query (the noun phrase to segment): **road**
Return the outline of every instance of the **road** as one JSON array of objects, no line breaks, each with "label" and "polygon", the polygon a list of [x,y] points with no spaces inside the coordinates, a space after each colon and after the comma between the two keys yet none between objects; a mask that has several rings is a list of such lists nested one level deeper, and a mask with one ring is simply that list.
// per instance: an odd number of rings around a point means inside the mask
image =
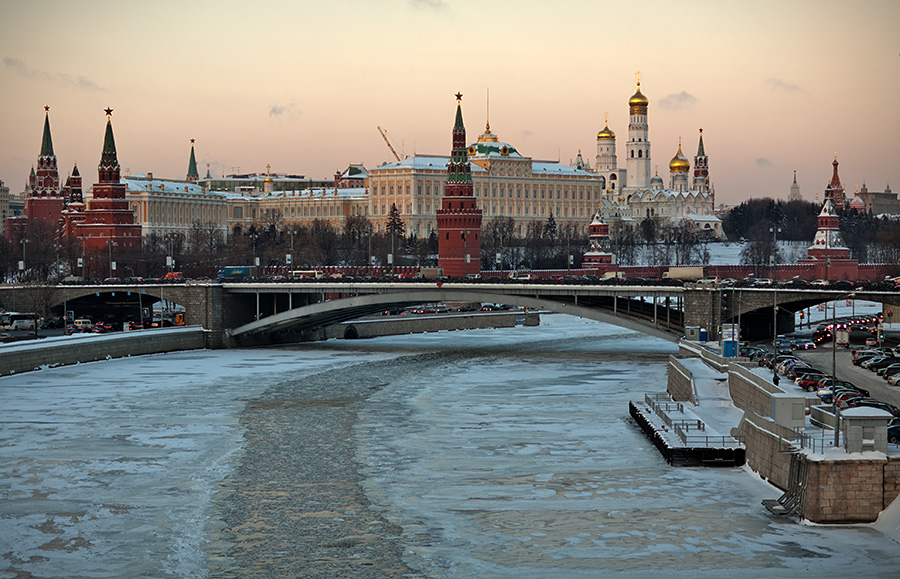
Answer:
[{"label": "road", "polygon": [[[879,376],[868,370],[853,365],[851,354],[848,349],[839,347],[834,354],[836,375],[838,379],[849,381],[855,385],[869,390],[873,398],[893,404],[900,408],[900,388],[890,385]],[[831,374],[832,370],[832,349],[829,345],[815,350],[795,351],[795,355],[806,362]]]}]

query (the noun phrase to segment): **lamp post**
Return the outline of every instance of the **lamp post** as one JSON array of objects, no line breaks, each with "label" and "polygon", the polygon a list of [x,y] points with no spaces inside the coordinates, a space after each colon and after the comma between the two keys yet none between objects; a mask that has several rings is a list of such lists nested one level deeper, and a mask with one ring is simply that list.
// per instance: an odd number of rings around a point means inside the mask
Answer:
[{"label": "lamp post", "polygon": [[19,268],[21,272],[21,280],[24,281],[25,279],[25,274],[26,252],[26,245],[29,241],[28,239],[23,237],[20,241],[22,245],[22,259],[19,265]]},{"label": "lamp post", "polygon": [[110,273],[109,277],[113,277],[116,269],[116,264],[113,260],[112,248],[118,245],[117,242],[110,240],[108,243]]}]

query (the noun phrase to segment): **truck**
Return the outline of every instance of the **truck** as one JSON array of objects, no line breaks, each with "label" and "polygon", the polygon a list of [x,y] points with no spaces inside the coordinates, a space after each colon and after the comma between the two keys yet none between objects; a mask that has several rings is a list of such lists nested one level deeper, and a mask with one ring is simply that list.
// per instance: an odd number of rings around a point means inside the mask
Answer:
[{"label": "truck", "polygon": [[219,270],[217,274],[218,280],[228,282],[246,281],[257,277],[258,273],[256,266],[226,266]]},{"label": "truck", "polygon": [[415,276],[420,279],[433,280],[443,277],[444,273],[442,268],[432,267],[421,267]]},{"label": "truck", "polygon": [[671,267],[662,275],[665,278],[687,281],[694,281],[706,276],[706,271],[704,267],[700,266],[681,266],[677,267]]}]

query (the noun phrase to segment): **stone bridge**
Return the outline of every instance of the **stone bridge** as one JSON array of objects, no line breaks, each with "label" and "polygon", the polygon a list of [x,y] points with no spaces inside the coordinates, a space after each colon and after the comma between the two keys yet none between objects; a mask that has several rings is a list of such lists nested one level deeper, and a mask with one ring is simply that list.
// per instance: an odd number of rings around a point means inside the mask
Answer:
[{"label": "stone bridge", "polygon": [[[740,322],[747,335],[771,336],[774,308],[777,304],[779,334],[793,329],[794,312],[819,303],[851,296],[850,292],[811,290],[786,290],[751,288],[720,288],[690,283],[687,287],[640,285],[575,285],[548,283],[447,283],[442,285],[434,282],[361,283],[357,282],[235,283],[192,282],[176,284],[54,286],[32,285],[0,285],[0,306],[7,310],[36,311],[45,317],[72,310],[77,318],[92,314],[96,320],[114,311],[117,320],[140,319],[141,310],[162,299],[184,307],[186,323],[201,325],[209,332],[209,347],[289,342],[316,338],[324,327],[377,313],[425,303],[449,302],[464,303],[500,303],[569,314],[606,322],[670,340],[683,336],[686,325],[708,328],[712,336],[721,323]],[[855,298],[900,305],[900,295],[887,292],[855,292]]]}]

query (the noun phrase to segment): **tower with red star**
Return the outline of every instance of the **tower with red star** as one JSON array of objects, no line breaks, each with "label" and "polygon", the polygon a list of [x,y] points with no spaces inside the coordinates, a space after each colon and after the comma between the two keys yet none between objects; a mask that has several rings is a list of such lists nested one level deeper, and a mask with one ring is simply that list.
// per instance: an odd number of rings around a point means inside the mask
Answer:
[{"label": "tower with red star", "polygon": [[456,93],[457,107],[455,122],[452,133],[452,150],[448,168],[448,174],[440,209],[435,212],[438,230],[438,264],[447,277],[462,277],[468,274],[478,274],[481,270],[481,259],[480,240],[482,216],[482,210],[477,207],[467,153],[466,134],[462,116],[461,105],[462,94]]},{"label": "tower with red star", "polygon": [[111,121],[112,109],[106,108],[107,122],[103,148],[98,170],[98,181],[93,186],[93,195],[75,228],[75,234],[83,243],[86,253],[108,252],[112,256],[116,251],[140,248],[141,243],[141,224],[134,224],[134,214],[126,198],[126,184],[121,181],[120,169]]}]

